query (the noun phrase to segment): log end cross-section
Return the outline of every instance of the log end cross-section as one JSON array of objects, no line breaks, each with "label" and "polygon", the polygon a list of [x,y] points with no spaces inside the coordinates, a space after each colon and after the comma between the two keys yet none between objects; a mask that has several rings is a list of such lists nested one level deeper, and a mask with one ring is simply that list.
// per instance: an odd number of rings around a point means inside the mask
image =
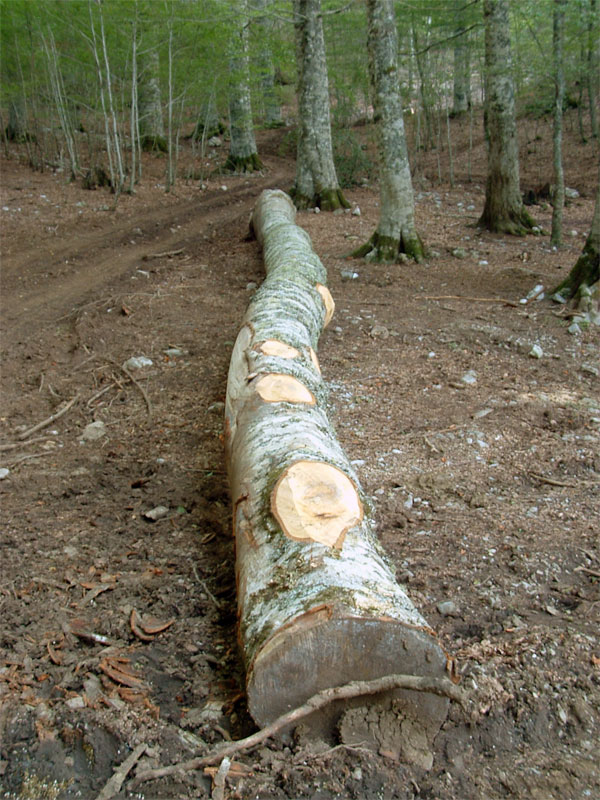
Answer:
[{"label": "log end cross-section", "polygon": [[363,519],[363,507],[354,483],[340,470],[330,464],[310,461],[298,461],[283,472],[272,491],[271,508],[284,533],[291,538],[300,541],[313,541],[329,547],[341,548],[347,531]]}]

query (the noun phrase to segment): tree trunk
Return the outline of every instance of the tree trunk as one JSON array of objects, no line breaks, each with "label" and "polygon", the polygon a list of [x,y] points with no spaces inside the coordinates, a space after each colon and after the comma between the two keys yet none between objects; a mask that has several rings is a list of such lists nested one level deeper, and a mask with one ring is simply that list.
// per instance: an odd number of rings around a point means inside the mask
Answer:
[{"label": "tree trunk", "polygon": [[367,0],[368,30],[368,46],[371,81],[373,89],[375,119],[379,140],[380,188],[380,218],[377,230],[366,244],[354,252],[355,256],[377,261],[397,261],[400,253],[404,253],[418,261],[423,258],[423,246],[415,228],[414,213],[414,200],[404,128],[397,58],[397,34],[392,0]]},{"label": "tree trunk", "polygon": [[251,172],[260,170],[263,166],[259,158],[254,134],[250,87],[248,44],[248,22],[245,0],[241,0],[238,9],[240,19],[236,22],[237,28],[234,32],[231,44],[229,95],[230,129],[230,152],[224,168],[234,172]]},{"label": "tree trunk", "polygon": [[586,79],[586,84],[588,93],[590,117],[592,136],[598,139],[599,133],[596,105],[596,99],[598,83],[598,45],[597,4],[596,0],[590,0],[589,5],[588,38],[588,67]]},{"label": "tree trunk", "polygon": [[488,171],[484,209],[479,224],[491,231],[522,235],[534,226],[533,220],[524,209],[520,192],[518,151],[511,58],[509,10],[509,0],[484,0],[485,44],[485,126],[488,154]]},{"label": "tree trunk", "polygon": [[[228,381],[225,416],[226,444],[233,507],[238,593],[239,635],[246,665],[249,710],[261,727],[324,688],[399,672],[440,676],[446,671],[446,658],[430,628],[395,580],[374,534],[365,497],[353,469],[334,434],[323,405],[325,392],[315,351],[320,333],[333,314],[333,301],[325,285],[326,271],[312,248],[308,235],[294,223],[295,209],[289,197],[279,190],[262,193],[252,216],[252,227],[263,249],[267,277],[251,303],[233,349]],[[411,713],[430,743],[446,714],[446,700],[434,696],[418,697],[408,691],[393,694],[403,713]]]},{"label": "tree trunk", "polygon": [[553,135],[554,190],[551,235],[551,243],[558,247],[562,242],[562,224],[564,201],[564,175],[562,157],[562,129],[564,94],[563,49],[565,0],[554,0],[553,29],[553,43],[555,94]]},{"label": "tree trunk", "polygon": [[599,169],[598,184],[596,196],[594,214],[590,232],[580,257],[565,280],[560,283],[553,291],[552,295],[560,295],[557,299],[568,300],[578,296],[583,287],[591,287],[600,280],[600,171]]},{"label": "tree trunk", "polygon": [[470,46],[464,23],[465,5],[463,0],[455,0],[455,12],[457,16],[457,36],[454,40],[453,57],[453,101],[452,116],[459,116],[465,113],[469,109],[471,102],[470,77]]},{"label": "tree trunk", "polygon": [[140,139],[142,149],[146,151],[154,151],[167,152],[167,142],[165,135],[163,119],[159,73],[159,53],[155,50],[147,53],[143,58],[139,75],[138,95]]},{"label": "tree trunk", "polygon": [[292,194],[298,208],[317,206],[324,210],[334,210],[341,207],[348,208],[349,204],[340,189],[334,163],[331,133],[328,80],[321,10],[321,0],[293,0],[298,72],[298,97],[299,131],[297,178]]},{"label": "tree trunk", "polygon": [[270,37],[274,22],[268,18],[269,9],[272,4],[272,0],[255,0],[254,5],[255,9],[265,13],[256,18],[256,25],[260,32],[259,50],[257,59],[257,63],[263,103],[264,125],[268,128],[275,128],[283,126],[281,106],[275,86],[275,74],[270,43]]}]

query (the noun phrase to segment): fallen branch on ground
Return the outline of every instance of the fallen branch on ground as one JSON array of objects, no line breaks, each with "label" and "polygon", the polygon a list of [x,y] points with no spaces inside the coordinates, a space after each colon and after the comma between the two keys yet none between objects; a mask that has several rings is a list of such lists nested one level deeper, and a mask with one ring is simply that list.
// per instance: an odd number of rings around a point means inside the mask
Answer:
[{"label": "fallen branch on ground", "polygon": [[144,255],[142,260],[147,260],[153,258],[158,258],[167,257],[171,258],[184,252],[183,248],[177,250],[151,254]]},{"label": "fallen branch on ground", "polygon": [[144,782],[175,774],[200,769],[216,763],[241,751],[250,749],[270,738],[288,726],[297,723],[310,714],[321,709],[335,701],[400,689],[431,693],[449,698],[460,704],[463,708],[467,708],[468,694],[449,679],[425,676],[403,675],[389,675],[368,681],[354,681],[342,686],[324,689],[306,701],[303,705],[280,716],[273,722],[250,736],[219,748],[211,753],[166,767],[148,770],[137,775],[133,781],[133,788]]},{"label": "fallen branch on ground", "polygon": [[504,298],[492,298],[474,297],[453,295],[437,296],[414,295],[415,299],[426,300],[461,300],[471,302],[502,303],[516,308],[520,307],[519,304]]},{"label": "fallen branch on ground", "polygon": [[112,359],[107,357],[106,359],[124,373],[127,378],[134,384],[141,394],[146,404],[148,416],[150,419],[152,416],[152,408],[150,400],[145,390],[137,380],[124,366],[119,364]]},{"label": "fallen branch on ground", "polygon": [[22,441],[38,431],[46,427],[64,415],[78,400],[78,395],[77,395],[66,403],[60,410],[28,429],[22,432],[18,435],[18,439]]},{"label": "fallen branch on ground", "polygon": [[147,745],[143,743],[138,745],[132,753],[116,770],[112,777],[110,778],[96,798],[96,800],[110,800],[120,792],[121,788],[129,773],[147,749]]}]

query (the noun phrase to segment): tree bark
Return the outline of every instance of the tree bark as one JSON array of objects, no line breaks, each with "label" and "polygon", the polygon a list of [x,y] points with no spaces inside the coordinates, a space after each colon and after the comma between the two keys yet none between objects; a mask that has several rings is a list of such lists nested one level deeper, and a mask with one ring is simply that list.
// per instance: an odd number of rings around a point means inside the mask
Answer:
[{"label": "tree bark", "polygon": [[562,225],[564,202],[564,176],[562,154],[562,129],[564,94],[565,85],[564,81],[563,58],[565,0],[554,0],[553,29],[553,44],[555,95],[553,133],[554,194],[551,233],[551,243],[558,247],[562,242]]},{"label": "tree bark", "polygon": [[452,116],[459,116],[468,111],[471,104],[470,73],[470,45],[464,22],[465,7],[464,0],[455,0],[455,13],[457,17],[457,35],[454,41],[453,56],[453,101]]},{"label": "tree bark", "polygon": [[299,120],[296,182],[292,194],[297,207],[304,208],[316,206],[329,211],[350,207],[340,188],[334,164],[330,117],[328,80],[321,10],[321,0],[294,0],[293,4],[298,74],[298,108]]},{"label": "tree bark", "polygon": [[[333,314],[333,301],[325,285],[326,273],[305,232],[294,224],[295,210],[291,199],[280,190],[262,193],[252,217],[252,227],[263,249],[267,278],[252,300],[234,347],[229,372],[226,403],[226,446],[233,506],[238,593],[239,635],[246,665],[249,709],[261,727],[322,689],[354,680],[368,680],[395,672],[443,676],[447,659],[430,628],[396,581],[375,537],[367,502],[356,475],[333,431],[324,408],[325,392],[315,351],[320,333]],[[446,715],[446,700],[402,691],[393,697],[417,722],[430,742]]]},{"label": "tree bark", "polygon": [[484,0],[485,44],[485,128],[488,153],[488,171],[484,209],[479,224],[491,231],[519,235],[523,235],[534,226],[534,222],[523,206],[519,184],[519,166],[510,39],[509,0]]},{"label": "tree bark", "polygon": [[250,88],[248,42],[248,20],[246,10],[246,0],[240,0],[238,6],[239,20],[231,42],[229,96],[230,128],[230,149],[225,168],[234,172],[251,172],[260,170],[263,166],[258,155],[254,131]]},{"label": "tree bark", "polygon": [[600,169],[599,169],[597,193],[596,194],[594,214],[590,231],[581,255],[567,277],[553,290],[552,294],[557,295],[564,300],[575,298],[579,295],[583,287],[591,287],[600,281]]},{"label": "tree bark", "polygon": [[142,60],[139,76],[138,96],[139,114],[140,144],[143,150],[166,152],[168,148],[164,130],[159,73],[159,53],[154,50],[147,53]]},{"label": "tree bark", "polygon": [[397,49],[397,34],[392,0],[367,0],[369,65],[374,99],[374,111],[379,143],[380,195],[380,218],[377,230],[366,244],[356,250],[352,255],[376,261],[397,261],[401,252],[419,261],[424,257],[423,245],[416,231],[414,217],[414,200],[404,127],[398,70]]},{"label": "tree bark", "polygon": [[281,104],[278,97],[275,85],[275,73],[270,43],[270,37],[274,22],[268,16],[272,0],[254,0],[254,6],[257,11],[264,12],[254,20],[260,33],[259,50],[257,60],[262,99],[263,103],[264,125],[268,128],[276,128],[285,125],[282,116]]}]

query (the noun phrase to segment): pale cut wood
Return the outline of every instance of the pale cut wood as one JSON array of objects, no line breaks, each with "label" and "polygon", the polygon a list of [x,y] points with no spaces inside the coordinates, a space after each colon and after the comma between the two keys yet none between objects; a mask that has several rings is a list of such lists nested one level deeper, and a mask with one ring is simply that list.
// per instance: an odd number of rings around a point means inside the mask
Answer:
[{"label": "pale cut wood", "polygon": [[264,342],[259,345],[260,351],[265,355],[276,356],[290,359],[299,357],[300,353],[296,348],[277,340],[272,339]]},{"label": "pale cut wood", "polygon": [[334,315],[335,309],[335,303],[329,289],[324,285],[317,283],[316,288],[323,300],[326,311],[324,323],[323,327],[327,327]]},{"label": "pale cut wood", "polygon": [[316,402],[313,393],[297,379],[290,375],[272,374],[267,374],[260,377],[256,382],[256,390],[260,397],[266,402],[275,402],[306,403],[313,406]]},{"label": "pale cut wood", "polygon": [[329,464],[309,461],[298,461],[282,473],[273,490],[271,497],[271,508],[284,533],[291,538],[301,541],[314,541],[329,547],[341,548],[347,531],[363,519],[363,507],[354,484],[341,470]]},{"label": "pale cut wood", "polygon": [[[447,659],[431,628],[396,581],[375,534],[366,499],[354,469],[336,437],[326,411],[326,393],[316,355],[319,337],[335,306],[326,285],[327,274],[306,233],[295,224],[295,206],[283,191],[266,191],[260,196],[252,217],[252,227],[263,250],[266,278],[251,301],[232,352],[225,408],[225,438],[234,520],[238,598],[239,636],[246,667],[249,710],[258,724],[265,725],[324,689],[354,680],[369,681],[394,672],[437,678],[445,676]],[[446,715],[447,698],[398,689],[393,692],[394,700],[431,743]],[[265,401],[256,388],[272,374],[299,382],[314,397],[314,403]],[[284,349],[265,347],[270,340],[282,343]]]}]

